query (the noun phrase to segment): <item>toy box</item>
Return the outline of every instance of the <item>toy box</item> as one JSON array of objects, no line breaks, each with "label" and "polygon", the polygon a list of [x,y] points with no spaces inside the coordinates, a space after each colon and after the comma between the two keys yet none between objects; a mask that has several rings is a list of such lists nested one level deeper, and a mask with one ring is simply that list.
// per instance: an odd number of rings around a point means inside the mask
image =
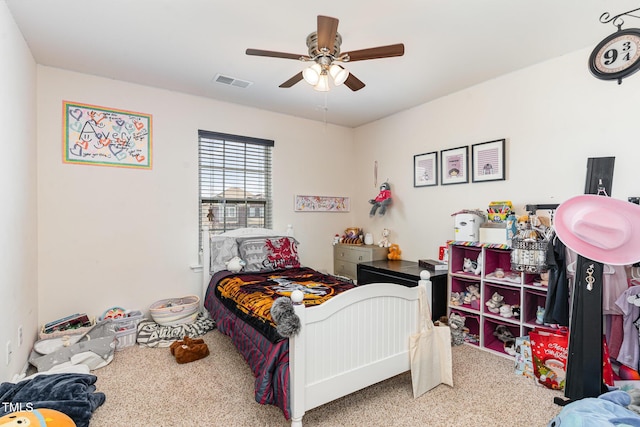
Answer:
[{"label": "toy box", "polygon": [[531,346],[529,336],[524,336],[522,337],[517,337],[515,347],[516,354],[515,357],[515,371],[516,375],[522,375],[529,378],[534,379],[533,364]]}]

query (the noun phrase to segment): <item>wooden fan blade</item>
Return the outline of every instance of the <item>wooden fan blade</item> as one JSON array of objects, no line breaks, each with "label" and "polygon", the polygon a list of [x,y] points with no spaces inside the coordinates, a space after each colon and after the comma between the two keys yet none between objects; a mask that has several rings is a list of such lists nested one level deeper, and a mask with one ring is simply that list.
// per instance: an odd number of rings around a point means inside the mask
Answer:
[{"label": "wooden fan blade", "polygon": [[271,51],[255,49],[247,49],[246,52],[247,55],[258,56],[279,58],[299,60],[303,58],[310,59],[308,56],[304,55],[286,53]]},{"label": "wooden fan blade", "polygon": [[291,78],[283,83],[278,87],[282,88],[289,88],[291,87],[303,79],[302,71],[298,73]]},{"label": "wooden fan blade", "polygon": [[401,43],[399,44],[390,45],[347,52],[346,53],[349,57],[349,62],[373,59],[401,56],[404,54],[404,44]]},{"label": "wooden fan blade", "polygon": [[318,49],[327,48],[332,55],[335,50],[335,41],[339,20],[335,18],[319,15],[317,18],[317,33]]},{"label": "wooden fan blade", "polygon": [[353,91],[357,91],[365,87],[365,84],[360,80],[350,73],[344,84],[348,87]]}]

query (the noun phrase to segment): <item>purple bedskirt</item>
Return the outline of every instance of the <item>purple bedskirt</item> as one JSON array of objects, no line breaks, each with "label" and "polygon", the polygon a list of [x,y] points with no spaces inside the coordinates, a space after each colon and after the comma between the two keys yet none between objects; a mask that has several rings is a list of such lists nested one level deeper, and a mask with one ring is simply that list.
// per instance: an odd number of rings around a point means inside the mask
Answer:
[{"label": "purple bedskirt", "polygon": [[204,305],[215,321],[218,330],[228,336],[245,359],[251,368],[255,378],[255,399],[258,403],[275,405],[281,409],[286,419],[290,420],[289,391],[289,343],[287,339],[283,339],[275,343],[271,342],[260,333],[240,319],[228,309],[216,298],[213,284],[218,282],[215,274],[207,290]]}]

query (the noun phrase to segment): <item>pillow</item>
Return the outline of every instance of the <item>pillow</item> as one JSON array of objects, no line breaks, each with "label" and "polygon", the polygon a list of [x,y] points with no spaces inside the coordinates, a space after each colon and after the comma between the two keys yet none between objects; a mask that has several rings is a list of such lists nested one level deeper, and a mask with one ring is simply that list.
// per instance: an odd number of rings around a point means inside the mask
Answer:
[{"label": "pillow", "polygon": [[211,244],[211,274],[226,269],[226,263],[234,257],[239,255],[237,242],[235,237],[219,236],[212,236],[210,240]]},{"label": "pillow", "polygon": [[248,238],[238,239],[238,247],[239,255],[246,263],[244,270],[246,272],[260,272],[271,271],[279,269],[300,267],[297,250],[297,240],[291,237],[258,237],[256,238]]}]

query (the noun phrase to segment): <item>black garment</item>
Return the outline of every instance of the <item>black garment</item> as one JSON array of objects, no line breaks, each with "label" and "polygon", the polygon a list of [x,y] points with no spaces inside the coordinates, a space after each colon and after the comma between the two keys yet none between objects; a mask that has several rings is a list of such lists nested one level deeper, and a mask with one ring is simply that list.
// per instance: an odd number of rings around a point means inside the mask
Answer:
[{"label": "black garment", "polygon": [[573,401],[589,397],[596,397],[608,390],[603,382],[602,332],[603,328],[602,310],[603,264],[578,255],[572,308],[572,320],[570,328],[569,343],[566,374],[565,396]]},{"label": "black garment", "polygon": [[547,251],[547,263],[549,267],[549,279],[545,306],[544,323],[549,324],[557,324],[561,326],[569,326],[569,283],[566,271],[566,250],[565,246],[558,238],[554,238]]}]

